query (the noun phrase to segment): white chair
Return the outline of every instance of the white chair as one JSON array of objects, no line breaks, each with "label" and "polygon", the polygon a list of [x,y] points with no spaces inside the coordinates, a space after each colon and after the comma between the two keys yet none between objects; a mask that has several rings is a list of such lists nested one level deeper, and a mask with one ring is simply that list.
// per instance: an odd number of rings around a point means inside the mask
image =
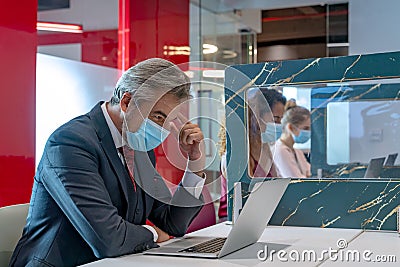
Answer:
[{"label": "white chair", "polygon": [[11,256],[15,248],[17,243],[22,235],[22,232],[25,225],[29,207],[29,204],[20,204],[16,205],[8,206],[0,208],[0,267],[4,266],[8,266]]}]

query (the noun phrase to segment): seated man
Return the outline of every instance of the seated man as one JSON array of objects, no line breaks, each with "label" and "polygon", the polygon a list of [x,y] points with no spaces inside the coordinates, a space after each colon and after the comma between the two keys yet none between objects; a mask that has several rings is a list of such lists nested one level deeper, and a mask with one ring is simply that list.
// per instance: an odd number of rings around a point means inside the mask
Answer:
[{"label": "seated man", "polygon": [[[10,266],[76,266],[104,258],[139,252],[157,246],[155,242],[163,242],[171,236],[182,236],[193,219],[200,210],[202,205],[201,191],[204,184],[203,155],[200,150],[203,134],[197,125],[186,121],[182,115],[177,112],[175,108],[189,97],[190,81],[179,68],[166,60],[158,59],[149,59],[130,68],[120,77],[110,102],[100,102],[88,113],[73,119],[56,130],[48,139],[35,176],[27,222],[20,240],[11,259]],[[182,181],[172,197],[161,178],[154,169],[154,156],[152,149],[161,144],[171,130],[176,135],[179,143],[179,150],[187,153],[189,161]],[[145,225],[148,218],[155,226]],[[182,123],[179,131],[177,125],[177,121]]]}]

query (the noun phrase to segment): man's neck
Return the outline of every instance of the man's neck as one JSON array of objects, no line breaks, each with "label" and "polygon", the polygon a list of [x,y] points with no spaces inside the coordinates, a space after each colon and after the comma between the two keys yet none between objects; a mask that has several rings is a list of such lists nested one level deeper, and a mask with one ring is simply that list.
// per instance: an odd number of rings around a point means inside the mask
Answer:
[{"label": "man's neck", "polygon": [[106,102],[106,109],[112,121],[120,133],[122,133],[122,124],[121,111],[119,105],[112,105],[108,102]]}]

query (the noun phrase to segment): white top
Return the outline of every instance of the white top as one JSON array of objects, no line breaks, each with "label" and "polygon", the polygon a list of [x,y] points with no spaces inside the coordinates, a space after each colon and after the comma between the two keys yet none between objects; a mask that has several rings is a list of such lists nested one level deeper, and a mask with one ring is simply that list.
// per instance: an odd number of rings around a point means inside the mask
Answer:
[{"label": "white top", "polygon": [[311,176],[311,166],[306,159],[302,151],[298,149],[293,150],[287,146],[279,139],[272,147],[271,145],[271,150],[273,154],[273,158],[277,173],[279,177],[304,178]]},{"label": "white top", "polygon": [[[191,194],[198,199],[200,196],[206,179],[200,177],[192,172],[186,168],[182,181],[182,186]],[[101,106],[103,114],[105,118],[107,124],[112,136],[116,149],[121,160],[124,165],[125,163],[123,156],[118,150],[118,148],[122,147],[122,136],[113,122],[107,111],[106,106],[106,101]],[[158,235],[154,228],[148,225],[142,225],[146,228],[152,232],[154,237],[154,241],[158,240]]]}]

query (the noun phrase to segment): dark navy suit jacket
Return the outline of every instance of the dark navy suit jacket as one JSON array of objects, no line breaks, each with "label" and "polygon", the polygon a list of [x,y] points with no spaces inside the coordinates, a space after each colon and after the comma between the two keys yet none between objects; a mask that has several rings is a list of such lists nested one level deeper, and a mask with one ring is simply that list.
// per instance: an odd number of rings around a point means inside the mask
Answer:
[{"label": "dark navy suit jacket", "polygon": [[[50,137],[47,142],[35,176],[26,226],[11,259],[10,266],[75,266],[106,257],[112,257],[139,252],[156,246],[151,232],[142,226],[148,219],[170,235],[177,236],[184,235],[189,224],[200,210],[203,201],[194,197],[180,186],[172,197],[154,167],[154,154],[141,152],[135,152],[135,180],[138,184],[136,192],[127,171],[119,157],[99,103],[89,113],[74,119],[57,129]],[[183,203],[187,207],[179,207]]]}]

